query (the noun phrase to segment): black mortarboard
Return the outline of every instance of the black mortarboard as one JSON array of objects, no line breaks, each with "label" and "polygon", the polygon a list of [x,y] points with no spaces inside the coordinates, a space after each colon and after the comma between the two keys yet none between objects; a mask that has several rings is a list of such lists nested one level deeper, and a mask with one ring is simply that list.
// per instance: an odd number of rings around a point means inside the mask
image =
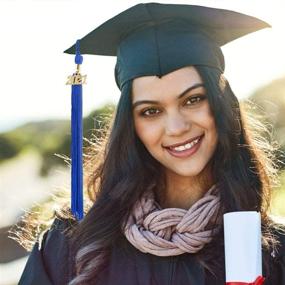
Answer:
[{"label": "black mortarboard", "polygon": [[[89,54],[113,56],[117,56],[115,71],[115,77],[117,85],[121,91],[126,82],[137,77],[151,75],[162,76],[177,69],[190,65],[204,65],[212,67],[224,72],[225,65],[221,46],[247,34],[270,26],[269,24],[257,18],[229,10],[192,5],[153,3],[142,3],[134,6],[113,17],[82,38],[74,45],[65,51],[65,53],[74,54]],[[73,153],[78,154],[71,165],[75,165],[72,178],[75,182],[73,191],[74,211],[79,219],[82,215],[81,180],[82,171],[80,167],[81,163],[81,141],[75,133],[73,137]],[[81,112],[76,112],[78,108],[74,108],[77,118],[72,125],[78,129],[78,134],[83,133],[78,123]]]},{"label": "black mortarboard", "polygon": [[[82,54],[117,56],[117,61],[115,71],[115,77],[118,86],[121,90],[126,81],[144,75],[156,75],[160,77],[179,68],[189,65],[206,65],[224,71],[224,58],[220,47],[227,43],[247,34],[271,26],[267,23],[254,17],[228,10],[193,5],[148,3],[141,3],[126,10],[105,22],[80,40],[80,49]],[[75,45],[65,51],[67,53],[75,54]]]}]

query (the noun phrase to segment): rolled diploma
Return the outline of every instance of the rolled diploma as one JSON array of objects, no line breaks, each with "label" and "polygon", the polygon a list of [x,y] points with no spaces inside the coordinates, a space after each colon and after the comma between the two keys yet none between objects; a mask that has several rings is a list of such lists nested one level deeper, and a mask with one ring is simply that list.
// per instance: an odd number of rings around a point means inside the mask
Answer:
[{"label": "rolled diploma", "polygon": [[261,218],[259,212],[251,211],[244,211],[240,212],[233,212],[224,214],[224,229],[225,251],[226,282],[244,282],[249,283],[254,281],[258,276],[262,276],[262,262],[261,239]]}]

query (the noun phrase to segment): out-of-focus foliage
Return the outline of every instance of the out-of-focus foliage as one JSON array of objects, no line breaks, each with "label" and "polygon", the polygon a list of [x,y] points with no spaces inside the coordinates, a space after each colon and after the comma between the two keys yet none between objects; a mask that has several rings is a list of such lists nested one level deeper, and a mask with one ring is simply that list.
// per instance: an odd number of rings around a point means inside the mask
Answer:
[{"label": "out-of-focus foliage", "polygon": [[[54,166],[60,164],[65,164],[64,160],[54,154],[58,154],[70,157],[70,146],[71,140],[70,121],[66,120],[49,120],[41,122],[32,122],[19,127],[9,132],[0,134],[0,163],[15,156],[27,148],[34,148],[42,155],[42,165],[39,173],[43,176],[47,175],[50,169]],[[84,131],[83,135],[86,139],[90,139],[95,130],[97,130],[105,125],[109,120],[114,111],[115,106],[111,104],[108,104],[94,111],[83,119],[83,127]]]},{"label": "out-of-focus foliage", "polygon": [[[45,150],[53,147],[58,144],[64,134],[66,134],[68,129],[68,121],[54,120],[46,120],[48,121],[37,122],[33,122],[25,124],[9,132],[4,133],[0,134],[0,138],[6,138],[10,143],[10,147],[13,146],[18,150],[14,154],[14,155],[23,150],[27,147],[32,147],[36,149],[41,153]],[[5,149],[0,148],[0,156],[4,158]]]},{"label": "out-of-focus foliage", "polygon": [[284,155],[285,151],[285,77],[281,78],[273,81],[269,84],[257,90],[247,99],[258,105],[258,109],[251,110],[254,112],[264,115],[264,121],[266,124],[271,126],[272,133],[272,137],[280,144],[280,152],[277,154],[278,158],[282,163],[280,166],[284,168],[285,159]]},{"label": "out-of-focus foliage", "polygon": [[285,170],[283,170],[280,174],[280,187],[279,187],[273,191],[272,200],[272,211],[271,209],[272,214],[285,217],[285,209],[284,205],[285,197]]},{"label": "out-of-focus foliage", "polygon": [[10,137],[5,134],[1,135],[0,136],[0,162],[4,160],[9,159],[17,155],[20,149],[19,144],[14,140]]},{"label": "out-of-focus foliage", "polygon": [[252,100],[262,107],[267,115],[269,120],[274,124],[274,128],[278,131],[276,133],[281,134],[280,140],[285,143],[285,136],[280,133],[283,128],[283,134],[285,130],[285,77],[283,78],[277,79],[273,81],[269,84],[264,87],[257,90],[248,98]]}]

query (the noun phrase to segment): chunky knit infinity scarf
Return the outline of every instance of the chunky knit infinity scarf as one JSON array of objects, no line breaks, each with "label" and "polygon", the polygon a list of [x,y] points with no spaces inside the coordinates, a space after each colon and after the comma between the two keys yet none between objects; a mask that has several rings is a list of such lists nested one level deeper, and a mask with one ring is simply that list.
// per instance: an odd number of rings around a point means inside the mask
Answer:
[{"label": "chunky knit infinity scarf", "polygon": [[179,208],[168,208],[162,209],[155,199],[153,191],[146,191],[141,198],[135,204],[124,228],[124,233],[129,242],[138,249],[143,252],[159,256],[171,256],[183,254],[184,252],[194,253],[203,248],[205,244],[209,243],[212,239],[213,235],[218,231],[219,225],[212,224],[217,216],[220,206],[220,197],[215,183],[207,192],[204,196],[195,203],[187,210]]}]

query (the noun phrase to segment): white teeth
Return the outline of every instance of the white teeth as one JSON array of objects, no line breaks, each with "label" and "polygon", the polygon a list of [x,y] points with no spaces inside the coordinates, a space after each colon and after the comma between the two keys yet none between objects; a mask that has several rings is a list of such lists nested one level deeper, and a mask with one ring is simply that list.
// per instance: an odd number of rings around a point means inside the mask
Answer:
[{"label": "white teeth", "polygon": [[197,138],[197,139],[191,142],[192,143],[187,143],[187,144],[172,148],[176,151],[184,151],[184,150],[192,148],[199,140],[199,138]]}]

